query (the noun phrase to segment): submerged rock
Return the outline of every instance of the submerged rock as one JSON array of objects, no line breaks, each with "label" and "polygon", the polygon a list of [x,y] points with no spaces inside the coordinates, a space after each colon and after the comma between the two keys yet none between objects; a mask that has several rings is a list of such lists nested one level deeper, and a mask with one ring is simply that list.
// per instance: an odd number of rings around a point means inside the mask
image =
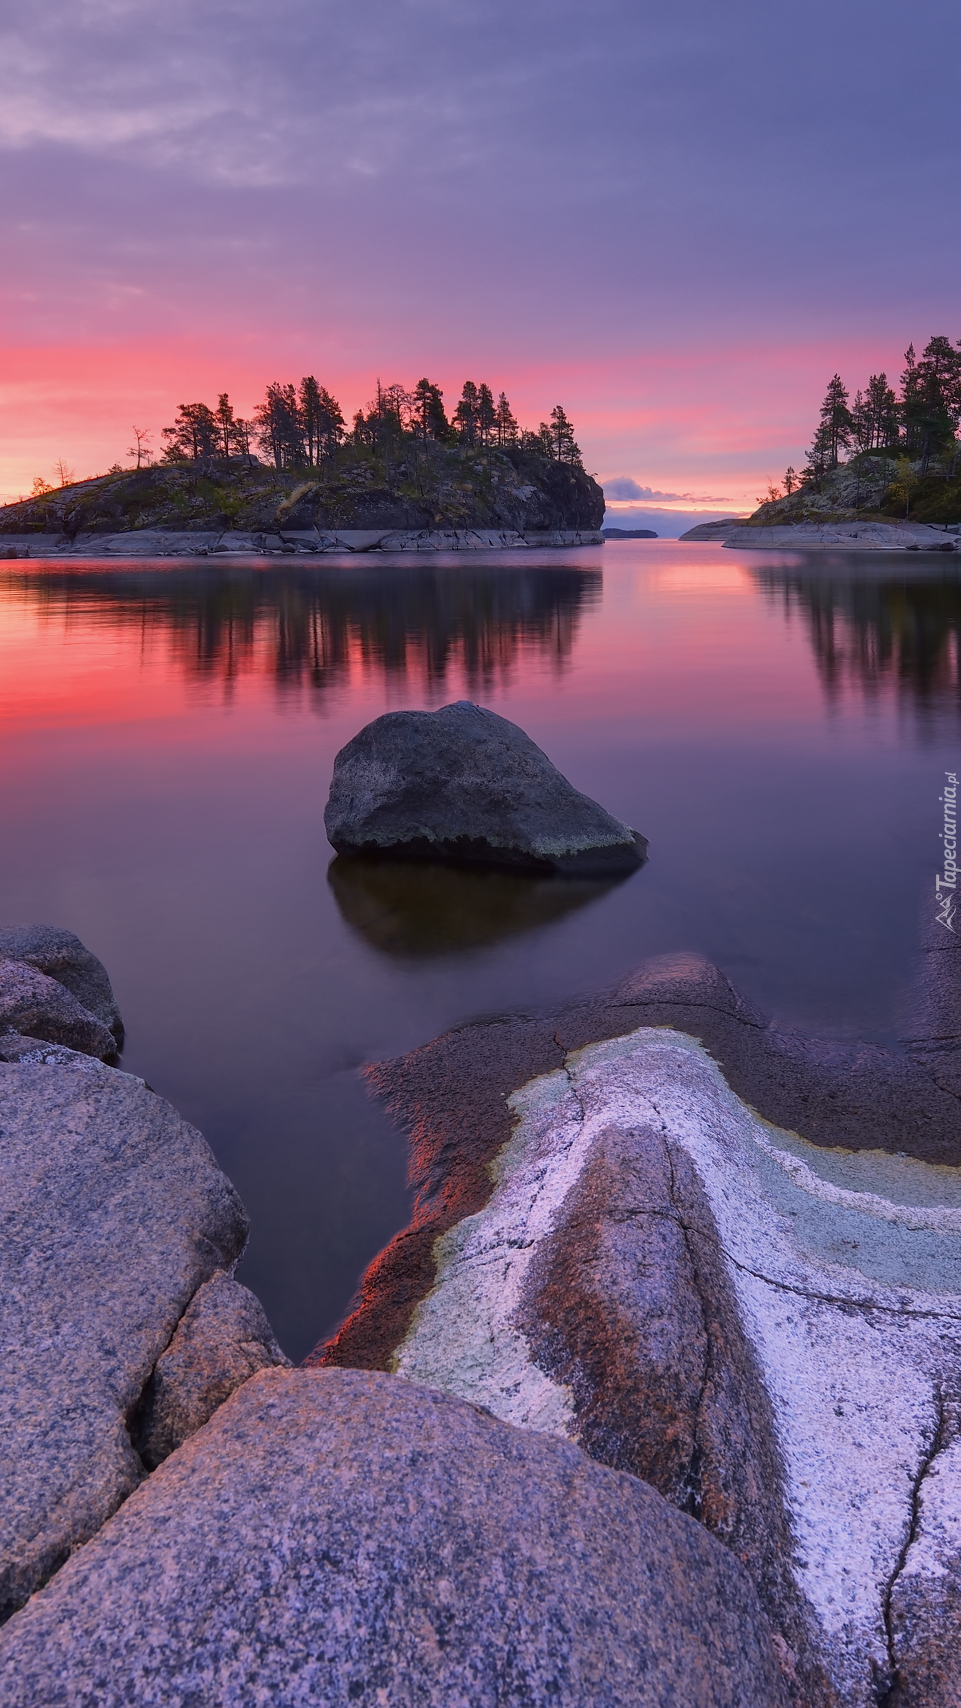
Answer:
[{"label": "submerged rock", "polygon": [[39,1708],[95,1702],[102,1708],[187,1708],[188,1704],[282,1703],[288,1708],[401,1705],[407,1708],[492,1708],[521,1703],[533,1708],[784,1708],[787,1699],[771,1633],[747,1573],[730,1552],[636,1478],[601,1468],[573,1445],[511,1427],[463,1402],[387,1376],[358,1372],[266,1372],[254,1377],[131,1498],[120,1512],[0,1634],[0,1705]]},{"label": "submerged rock", "polygon": [[248,1218],[200,1134],[139,1080],[80,1056],[69,1065],[0,1062],[0,1308],[4,1351],[0,1366],[0,1402],[5,1488],[0,1517],[0,1620],[11,1613],[105,1522],[145,1475],[127,1430],[147,1382],[199,1286],[238,1258],[245,1244]]},{"label": "submerged rock", "polygon": [[336,756],[325,821],[328,838],[339,853],[435,859],[590,875],[632,870],[642,862],[647,840],[572,786],[519,726],[472,702],[460,701],[434,712],[405,711],[385,714],[366,726]]},{"label": "submerged rock", "polygon": [[24,961],[0,959],[0,1031],[12,1032],[66,1047],[102,1059],[114,1059],[117,1052],[117,1042],[113,1033],[58,982]]}]

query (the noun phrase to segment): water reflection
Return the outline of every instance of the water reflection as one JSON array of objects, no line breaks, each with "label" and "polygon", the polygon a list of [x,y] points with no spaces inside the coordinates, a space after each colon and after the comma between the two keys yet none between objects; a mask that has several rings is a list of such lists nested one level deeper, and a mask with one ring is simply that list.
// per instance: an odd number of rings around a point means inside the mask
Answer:
[{"label": "water reflection", "polygon": [[441,686],[455,667],[471,689],[486,690],[507,679],[523,654],[533,652],[563,668],[569,661],[581,615],[601,599],[601,570],[561,566],[472,564],[236,565],[203,562],[87,568],[46,564],[41,569],[0,574],[0,593],[25,599],[49,619],[138,629],[143,646],[161,639],[189,677],[230,682],[243,675],[270,675],[282,692],[305,688],[320,702],[359,666],[391,678]]},{"label": "water reflection", "polygon": [[821,681],[831,702],[854,688],[871,701],[891,692],[920,711],[961,705],[958,638],[961,627],[961,575],[956,569],[919,565],[917,569],[883,558],[824,560],[813,566],[754,569],[758,584],[790,614],[796,611],[804,616]]},{"label": "water reflection", "polygon": [[595,879],[532,876],[513,872],[465,868],[436,864],[336,857],[328,871],[328,879],[343,920],[374,948],[391,957],[418,958],[442,956],[487,946],[555,922],[609,893],[625,879]]}]

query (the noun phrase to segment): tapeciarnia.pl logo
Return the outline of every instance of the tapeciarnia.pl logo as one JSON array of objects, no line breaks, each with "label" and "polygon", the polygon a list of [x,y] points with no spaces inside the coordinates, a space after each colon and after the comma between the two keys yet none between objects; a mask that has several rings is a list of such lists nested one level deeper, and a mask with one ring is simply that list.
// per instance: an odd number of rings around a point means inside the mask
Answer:
[{"label": "tapeciarnia.pl logo", "polygon": [[943,859],[943,876],[939,875],[935,880],[937,908],[936,921],[949,931],[954,932],[955,905],[954,897],[957,881],[957,832],[956,823],[957,775],[947,771],[944,792],[938,799],[943,803],[944,815],[944,828],[940,836],[944,844]]}]

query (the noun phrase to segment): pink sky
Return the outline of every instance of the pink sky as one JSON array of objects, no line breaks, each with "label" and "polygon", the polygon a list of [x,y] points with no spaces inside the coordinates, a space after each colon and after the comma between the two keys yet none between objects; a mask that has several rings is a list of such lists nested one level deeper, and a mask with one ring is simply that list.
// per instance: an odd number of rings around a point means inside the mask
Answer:
[{"label": "pink sky", "polygon": [[891,0],[811,1],[802,29],[791,11],[739,0],[720,10],[708,0],[600,0],[587,12],[573,0],[488,0],[483,7],[452,0],[277,0],[269,15],[245,0],[151,7],[146,0],[47,0],[9,27],[0,72],[2,271],[0,278],[0,496],[15,497],[62,458],[80,477],[124,460],[133,422],[158,436],[179,403],[228,393],[247,412],[269,382],[314,372],[351,413],[381,380],[437,379],[451,406],[466,376],[506,390],[521,420],[534,426],[558,400],[569,409],[590,470],[680,497],[674,506],[743,509],[803,456],[827,380],[837,367],[854,388],[880,367],[896,377],[907,341],[961,333],[956,300],[959,236],[954,220],[954,74],[961,16],[946,0],[918,0],[911,19],[911,54],[925,76],[904,77],[904,12]]}]

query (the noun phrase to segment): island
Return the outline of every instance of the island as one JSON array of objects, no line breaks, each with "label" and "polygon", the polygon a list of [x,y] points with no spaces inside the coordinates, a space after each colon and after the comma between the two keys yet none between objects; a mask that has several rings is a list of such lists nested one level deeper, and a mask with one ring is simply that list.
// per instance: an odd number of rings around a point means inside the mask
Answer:
[{"label": "island", "polygon": [[560,404],[536,431],[520,431],[503,392],[495,405],[491,388],[467,382],[451,421],[447,420],[439,388],[424,380],[412,391],[382,386],[367,411],[358,411],[348,432],[335,399],[309,375],[299,386],[271,386],[252,422],[236,419],[225,393],[214,410],[205,404],[181,405],[173,425],[163,430],[163,458],[154,463],[138,437],[135,466],[52,488],[39,479],[30,497],[0,508],[0,556],[96,555],[189,556],[233,552],[264,554],[600,545],[605,496],[598,482],[586,472],[570,421]]}]

